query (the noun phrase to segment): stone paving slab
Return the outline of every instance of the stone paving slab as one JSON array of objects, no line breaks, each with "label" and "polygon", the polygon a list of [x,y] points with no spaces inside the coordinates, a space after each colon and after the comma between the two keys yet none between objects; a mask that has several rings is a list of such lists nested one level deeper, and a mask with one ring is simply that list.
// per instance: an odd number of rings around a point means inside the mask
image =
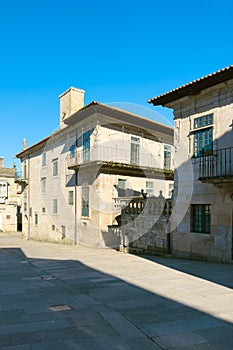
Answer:
[{"label": "stone paving slab", "polygon": [[140,257],[105,249],[96,250],[91,248],[76,246],[70,246],[22,240],[16,233],[8,235],[0,235],[0,350],[64,350],[69,349],[108,350],[112,349],[121,350],[157,350],[161,349],[190,350],[233,350],[233,264],[219,264],[167,258]]}]

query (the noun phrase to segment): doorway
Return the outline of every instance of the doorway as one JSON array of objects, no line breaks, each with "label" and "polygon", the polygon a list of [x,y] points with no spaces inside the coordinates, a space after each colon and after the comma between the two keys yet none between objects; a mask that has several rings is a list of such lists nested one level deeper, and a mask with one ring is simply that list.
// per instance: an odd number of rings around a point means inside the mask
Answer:
[{"label": "doorway", "polygon": [[17,206],[17,215],[16,213],[17,217],[17,231],[23,232],[22,231],[22,216],[21,207],[19,206]]}]

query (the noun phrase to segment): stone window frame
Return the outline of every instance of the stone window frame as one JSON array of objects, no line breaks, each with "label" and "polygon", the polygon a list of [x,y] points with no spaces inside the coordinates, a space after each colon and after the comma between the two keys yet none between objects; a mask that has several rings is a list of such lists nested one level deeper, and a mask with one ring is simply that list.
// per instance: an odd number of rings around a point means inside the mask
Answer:
[{"label": "stone window frame", "polygon": [[190,220],[191,232],[206,234],[210,234],[211,232],[211,204],[191,204],[191,211]]}]

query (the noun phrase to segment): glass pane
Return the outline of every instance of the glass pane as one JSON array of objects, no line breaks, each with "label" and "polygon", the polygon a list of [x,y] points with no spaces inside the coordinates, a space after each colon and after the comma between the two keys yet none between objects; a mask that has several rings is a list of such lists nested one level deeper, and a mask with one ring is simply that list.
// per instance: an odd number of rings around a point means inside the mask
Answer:
[{"label": "glass pane", "polygon": [[131,163],[134,164],[138,164],[139,162],[139,149],[140,145],[135,143],[131,143]]}]

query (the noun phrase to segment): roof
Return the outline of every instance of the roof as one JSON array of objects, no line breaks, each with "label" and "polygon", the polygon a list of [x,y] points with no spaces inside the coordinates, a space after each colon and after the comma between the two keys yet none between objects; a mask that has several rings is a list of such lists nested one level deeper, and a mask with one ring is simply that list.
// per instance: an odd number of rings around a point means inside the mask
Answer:
[{"label": "roof", "polygon": [[227,67],[210,74],[186,84],[179,87],[170,91],[148,100],[148,103],[151,103],[155,106],[160,105],[166,106],[169,102],[175,101],[186,96],[192,95],[196,95],[205,89],[226,81],[233,79],[233,64]]},{"label": "roof", "polygon": [[[83,108],[76,112],[65,120],[63,121],[68,125],[74,125],[78,121],[82,120],[82,117],[86,117],[86,110],[88,110],[88,116],[95,112],[98,112],[110,116],[119,120],[125,123],[139,126],[145,129],[149,129],[154,131],[161,132],[173,135],[173,128],[169,126],[153,121],[124,110],[114,107],[106,105],[96,101],[92,101],[92,102],[85,106]],[[85,111],[85,116],[83,115]]]},{"label": "roof", "polygon": [[14,178],[16,171],[16,169],[14,168],[0,168],[0,177],[7,178],[5,177],[10,178]]},{"label": "roof", "polygon": [[55,135],[53,134],[41,140],[35,144],[25,149],[19,153],[17,154],[16,155],[17,158],[20,158],[25,155],[30,154],[30,151],[35,149],[39,149],[44,146],[42,145],[49,140],[52,135]]},{"label": "roof", "polygon": [[[105,115],[109,116],[118,120],[123,124],[133,125],[134,127],[138,127],[146,130],[152,133],[156,133],[159,140],[166,143],[173,144],[173,133],[174,131],[172,127],[155,122],[139,116],[129,112],[94,101],[91,102],[64,120],[64,122],[67,126],[71,126],[83,120],[89,116],[95,113],[101,113]],[[17,158],[21,158],[31,153],[43,148],[44,143],[48,141],[52,137],[67,130],[67,128],[63,128],[56,131],[49,136],[43,139],[37,143],[27,148],[16,155]]]}]

